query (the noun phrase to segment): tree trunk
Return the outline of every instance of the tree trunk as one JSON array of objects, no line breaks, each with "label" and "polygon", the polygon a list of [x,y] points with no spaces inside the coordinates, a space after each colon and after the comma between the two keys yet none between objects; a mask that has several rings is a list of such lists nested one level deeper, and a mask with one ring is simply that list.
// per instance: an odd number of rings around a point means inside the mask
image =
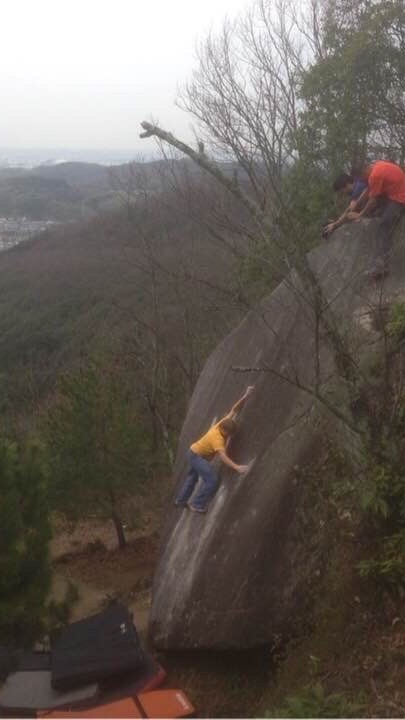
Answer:
[{"label": "tree trunk", "polygon": [[121,549],[125,547],[127,543],[125,536],[124,530],[121,519],[115,511],[113,510],[112,517],[117,535],[119,548]]}]

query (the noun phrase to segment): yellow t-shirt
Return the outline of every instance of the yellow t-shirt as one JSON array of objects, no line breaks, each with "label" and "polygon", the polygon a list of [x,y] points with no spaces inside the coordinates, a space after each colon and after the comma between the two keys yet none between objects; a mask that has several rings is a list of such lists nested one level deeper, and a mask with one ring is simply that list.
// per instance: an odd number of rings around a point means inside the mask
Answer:
[{"label": "yellow t-shirt", "polygon": [[219,425],[222,420],[211,427],[208,432],[203,435],[200,439],[191,445],[190,449],[195,453],[207,460],[211,460],[218,451],[225,449],[226,439],[221,432]]}]

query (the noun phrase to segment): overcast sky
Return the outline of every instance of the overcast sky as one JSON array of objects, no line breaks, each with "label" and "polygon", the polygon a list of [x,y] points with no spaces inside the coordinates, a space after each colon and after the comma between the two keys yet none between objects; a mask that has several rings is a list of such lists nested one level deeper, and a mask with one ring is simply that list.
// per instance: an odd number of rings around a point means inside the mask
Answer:
[{"label": "overcast sky", "polygon": [[246,0],[1,0],[2,29],[0,47],[1,104],[0,111],[0,147],[139,148],[146,152],[153,147],[153,141],[138,141],[140,121],[152,118],[180,135],[189,135],[190,118],[175,106],[176,88],[189,78],[193,63],[196,40],[203,37],[212,26],[219,25],[225,16],[232,17],[251,2]]}]

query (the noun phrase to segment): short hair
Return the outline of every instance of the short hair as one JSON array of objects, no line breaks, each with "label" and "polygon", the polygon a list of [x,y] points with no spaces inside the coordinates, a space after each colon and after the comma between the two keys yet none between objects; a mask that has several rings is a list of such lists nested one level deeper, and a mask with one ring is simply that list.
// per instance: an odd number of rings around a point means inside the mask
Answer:
[{"label": "short hair", "polygon": [[345,188],[349,183],[353,183],[353,176],[346,173],[340,173],[336,178],[333,184],[333,189],[336,193],[337,192]]},{"label": "short hair", "polygon": [[224,418],[219,424],[218,426],[221,432],[226,435],[230,435],[234,433],[236,430],[236,426],[237,428],[235,421],[231,418]]}]

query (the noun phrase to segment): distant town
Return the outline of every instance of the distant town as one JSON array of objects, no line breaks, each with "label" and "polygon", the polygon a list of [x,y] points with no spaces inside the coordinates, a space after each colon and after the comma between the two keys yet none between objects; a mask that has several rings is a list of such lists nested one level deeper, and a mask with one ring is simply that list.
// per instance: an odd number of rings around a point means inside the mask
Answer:
[{"label": "distant town", "polygon": [[0,251],[6,250],[44,231],[50,227],[56,225],[55,221],[47,220],[35,221],[24,218],[13,219],[0,217]]}]

